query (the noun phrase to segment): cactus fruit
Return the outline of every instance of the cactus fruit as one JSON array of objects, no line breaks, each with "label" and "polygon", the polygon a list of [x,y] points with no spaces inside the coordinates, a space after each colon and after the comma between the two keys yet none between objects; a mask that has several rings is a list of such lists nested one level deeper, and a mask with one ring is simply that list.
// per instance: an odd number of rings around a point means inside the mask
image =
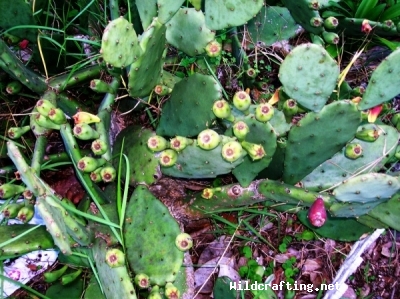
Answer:
[{"label": "cactus fruit", "polygon": [[28,124],[27,126],[19,127],[12,127],[8,129],[7,134],[9,138],[13,139],[17,139],[21,137],[23,135],[29,131],[30,131],[30,127]]},{"label": "cactus fruit", "polygon": [[178,155],[176,151],[171,149],[166,149],[160,153],[159,161],[161,165],[165,167],[169,167],[173,166],[176,162],[178,157]]},{"label": "cactus fruit", "polygon": [[176,136],[170,140],[170,148],[178,152],[182,151],[183,150],[189,145],[193,144],[194,140],[181,136]]},{"label": "cactus fruit", "polygon": [[160,293],[159,286],[155,285],[157,286],[153,286],[150,292],[148,297],[146,298],[151,299],[162,299],[163,297]]},{"label": "cactus fruit", "polygon": [[206,188],[202,190],[202,192],[201,197],[205,199],[211,199],[214,193],[214,192],[212,188]]},{"label": "cactus fruit", "polygon": [[8,183],[7,183],[0,186],[0,198],[3,199],[7,199],[17,195],[20,194],[25,191],[26,188],[24,186]]},{"label": "cactus fruit", "polygon": [[69,267],[68,265],[64,265],[63,267],[57,270],[49,272],[45,272],[43,275],[45,282],[50,283],[54,282],[60,278],[66,271]]},{"label": "cactus fruit", "polygon": [[339,35],[333,32],[324,31],[323,33],[322,31],[322,36],[324,40],[326,43],[335,45],[339,43],[340,39]]},{"label": "cactus fruit", "polygon": [[308,218],[311,224],[316,227],[320,227],[323,226],[327,218],[327,214],[324,203],[323,199],[321,197],[317,197],[314,202],[309,209],[308,214]]},{"label": "cactus fruit", "polygon": [[221,55],[222,51],[222,46],[218,41],[214,40],[210,42],[209,42],[205,48],[206,54],[210,57],[216,57],[220,55]]},{"label": "cactus fruit", "polygon": [[249,127],[248,126],[245,122],[241,121],[239,121],[235,123],[234,124],[232,127],[233,133],[236,138],[238,138],[238,140],[244,140],[247,135],[250,131]]},{"label": "cactus fruit", "polygon": [[99,117],[98,116],[87,112],[81,111],[80,111],[71,117],[75,120],[74,121],[75,125],[80,124],[88,124],[97,123],[101,121]]},{"label": "cactus fruit", "polygon": [[264,103],[260,104],[256,107],[255,116],[256,119],[261,122],[266,122],[270,120],[273,117],[274,113],[274,108],[268,103]]},{"label": "cactus fruit", "polygon": [[185,233],[182,233],[178,235],[175,240],[175,244],[179,250],[184,251],[186,251],[190,249],[193,245],[193,240],[191,236],[189,234]]},{"label": "cactus fruit", "polygon": [[98,93],[108,93],[115,94],[116,91],[115,91],[111,85],[99,79],[94,79],[90,81],[90,88],[94,91]]},{"label": "cactus fruit", "polygon": [[22,203],[9,203],[11,204],[7,204],[2,211],[4,217],[7,218],[16,218],[20,210],[25,205]]},{"label": "cactus fruit", "polygon": [[150,287],[150,280],[149,276],[143,273],[140,273],[136,275],[134,279],[136,285],[141,289],[146,289]]},{"label": "cactus fruit", "polygon": [[84,172],[89,173],[100,167],[106,163],[106,160],[103,158],[98,158],[98,159],[91,157],[87,156],[80,159],[77,164],[78,169],[79,169]]},{"label": "cactus fruit", "polygon": [[250,96],[247,92],[243,91],[239,91],[235,93],[233,99],[233,104],[235,107],[236,108],[241,111],[247,111],[249,108],[251,104],[251,100]]},{"label": "cactus fruit", "polygon": [[217,133],[214,131],[210,129],[206,129],[199,133],[198,137],[197,138],[197,143],[200,148],[207,150],[211,150],[218,146],[221,141],[221,136]]},{"label": "cactus fruit", "polygon": [[173,89],[169,87],[164,85],[157,85],[154,87],[154,91],[157,95],[162,96],[168,95],[171,94],[172,90]]},{"label": "cactus fruit", "polygon": [[33,218],[34,214],[34,206],[30,204],[23,207],[19,210],[17,216],[15,217],[24,223],[26,223],[28,222]]},{"label": "cactus fruit", "polygon": [[73,133],[75,137],[81,140],[85,140],[98,139],[100,136],[100,134],[93,128],[88,124],[84,123],[79,123],[81,124],[76,124],[73,129]]},{"label": "cactus fruit", "polygon": [[363,150],[361,145],[357,143],[351,143],[347,145],[346,144],[345,152],[345,156],[350,159],[357,159],[362,156]]},{"label": "cactus fruit", "polygon": [[338,19],[332,16],[329,17],[324,20],[324,27],[327,29],[334,29],[338,26],[339,22]]},{"label": "cactus fruit", "polygon": [[97,139],[93,141],[91,145],[91,149],[94,154],[98,156],[100,156],[106,153],[108,149],[108,145],[107,144],[104,140],[100,139]]},{"label": "cactus fruit", "polygon": [[262,145],[252,143],[244,141],[242,141],[241,144],[242,146],[253,160],[253,161],[262,159],[266,154],[266,153]]},{"label": "cactus fruit", "polygon": [[380,134],[381,131],[377,129],[368,129],[362,128],[361,130],[357,131],[355,137],[360,140],[369,142],[373,142],[377,140],[379,138]]},{"label": "cactus fruit", "polygon": [[61,285],[66,285],[71,283],[77,279],[82,273],[82,268],[79,268],[79,269],[71,273],[66,274],[61,277]]},{"label": "cactus fruit", "polygon": [[165,290],[164,295],[165,295],[167,299],[176,299],[180,298],[180,293],[179,289],[170,282],[168,282],[165,286]]},{"label": "cactus fruit", "polygon": [[35,113],[37,114],[32,114],[34,120],[36,124],[43,128],[48,129],[58,130],[60,129],[60,125],[56,124],[53,122],[47,117],[39,113]]},{"label": "cactus fruit", "polygon": [[102,168],[101,167],[96,169],[90,173],[90,177],[91,181],[96,182],[94,183],[98,183],[102,181],[102,178],[100,173]]},{"label": "cactus fruit", "polygon": [[226,100],[222,99],[215,102],[214,102],[212,110],[216,117],[223,119],[227,119],[227,120],[232,122],[234,121],[234,117],[232,114],[231,109],[229,104]]},{"label": "cactus fruit", "polygon": [[60,125],[66,123],[67,121],[66,117],[63,111],[59,108],[51,108],[48,114],[48,118],[56,124]]},{"label": "cactus fruit", "polygon": [[243,155],[243,151],[242,147],[240,143],[236,141],[229,141],[222,146],[222,156],[225,160],[229,162],[233,162],[237,160]]},{"label": "cactus fruit", "polygon": [[120,249],[115,248],[107,250],[105,257],[106,263],[112,268],[120,267],[125,266],[125,256],[123,252]]},{"label": "cactus fruit", "polygon": [[56,108],[54,104],[50,101],[42,98],[36,104],[36,108],[39,113],[44,116],[47,117],[51,109],[52,109]]},{"label": "cactus fruit", "polygon": [[116,169],[112,166],[104,166],[106,167],[102,167],[100,171],[100,175],[103,182],[107,183],[111,182],[115,180],[117,176]]},{"label": "cactus fruit", "polygon": [[155,135],[156,136],[152,136],[148,139],[147,144],[149,149],[154,152],[157,152],[165,150],[168,146],[169,145],[167,140],[161,136]]}]

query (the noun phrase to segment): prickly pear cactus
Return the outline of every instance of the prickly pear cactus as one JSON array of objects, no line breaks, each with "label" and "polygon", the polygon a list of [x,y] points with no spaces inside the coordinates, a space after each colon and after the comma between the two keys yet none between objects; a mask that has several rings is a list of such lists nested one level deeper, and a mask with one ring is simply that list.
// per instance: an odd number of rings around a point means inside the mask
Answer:
[{"label": "prickly pear cactus", "polygon": [[398,79],[400,75],[400,49],[397,49],[382,61],[379,65],[373,72],[368,85],[361,101],[359,104],[359,109],[363,110],[371,108],[390,100],[394,97],[400,93],[400,89]]},{"label": "prickly pear cactus", "polygon": [[313,44],[303,44],[293,49],[286,57],[282,63],[279,70],[279,78],[283,86],[283,90],[293,99],[306,108],[315,111],[320,111],[325,105],[336,86],[336,82],[339,75],[339,68],[336,62],[330,56],[323,47]]},{"label": "prickly pear cactus", "polygon": [[377,206],[367,213],[372,217],[397,230],[400,230],[400,193],[398,193],[389,200]]},{"label": "prickly pear cactus", "polygon": [[[121,131],[116,140],[114,145],[113,152],[115,157],[113,162],[117,170],[118,167],[121,149],[123,143],[123,153],[126,154],[130,162],[130,184],[135,185],[139,183],[152,184],[160,177],[159,166],[158,161],[153,152],[148,149],[147,142],[150,137],[155,135],[153,131],[136,126],[130,126]],[[126,170],[124,159],[123,160],[121,176],[124,177]]]},{"label": "prickly pear cactus", "polygon": [[126,242],[127,261],[135,273],[142,273],[148,275],[150,279],[150,283],[162,286],[167,282],[173,282],[183,262],[183,252],[176,247],[175,242],[177,235],[181,233],[179,226],[175,219],[171,216],[166,206],[151,194],[147,187],[140,185],[134,191],[127,207],[124,225],[124,238]]},{"label": "prickly pear cactus", "polygon": [[126,67],[128,66],[138,59],[142,52],[137,36],[132,24],[122,17],[121,17],[110,22],[105,29],[103,34],[101,48],[101,53],[104,61],[113,67],[120,68]]},{"label": "prickly pear cactus", "polygon": [[186,0],[157,0],[158,13],[158,17],[159,21],[163,24],[167,23],[174,15],[179,9],[185,1]]},{"label": "prickly pear cactus", "polygon": [[264,6],[258,14],[248,22],[247,27],[252,43],[251,45],[257,45],[262,42],[262,46],[269,46],[278,41],[286,40],[294,36],[299,27],[290,14],[289,10],[285,7],[271,6]]},{"label": "prickly pear cactus", "polygon": [[236,0],[206,0],[205,4],[206,26],[212,30],[220,30],[225,28],[237,26],[245,24],[249,20],[251,19],[259,12],[263,5],[263,0],[252,0],[248,1]]},{"label": "prickly pear cactus", "polygon": [[221,89],[218,83],[213,77],[196,73],[176,83],[170,98],[165,104],[163,108],[159,124],[156,131],[158,135],[174,137],[175,135],[188,137],[195,136],[203,130],[210,126],[216,118],[211,109],[215,100],[221,99]]},{"label": "prickly pear cactus", "polygon": [[355,104],[345,101],[337,101],[325,106],[320,112],[310,112],[304,118],[299,121],[297,125],[290,130],[287,142],[283,179],[285,183],[294,184],[302,179],[322,163],[333,156],[337,152],[350,140],[354,138],[357,129],[360,123],[360,114]]},{"label": "prickly pear cactus", "polygon": [[142,24],[143,29],[146,30],[148,26],[152,23],[153,19],[157,16],[157,0],[136,0],[135,2]]},{"label": "prickly pear cactus", "polygon": [[215,38],[215,33],[206,27],[204,15],[201,11],[198,11],[193,8],[181,8],[167,24],[167,29],[166,36],[168,43],[169,43],[180,50],[191,56],[195,56],[204,53],[206,45]]}]

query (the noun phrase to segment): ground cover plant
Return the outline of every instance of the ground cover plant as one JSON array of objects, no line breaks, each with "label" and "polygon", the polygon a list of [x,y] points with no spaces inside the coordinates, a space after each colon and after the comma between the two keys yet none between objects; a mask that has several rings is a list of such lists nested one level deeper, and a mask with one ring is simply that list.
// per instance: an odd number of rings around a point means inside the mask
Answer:
[{"label": "ground cover plant", "polygon": [[[315,290],[320,284],[333,282],[334,273],[327,274],[320,268],[324,260],[336,271],[348,253],[350,244],[381,228],[386,229],[379,252],[386,264],[397,258],[396,231],[400,230],[400,180],[398,176],[400,118],[398,112],[400,53],[396,48],[400,9],[395,1],[286,1],[267,3],[260,1],[172,1],[168,0],[104,1],[21,1],[0,4],[0,77],[2,122],[0,188],[2,220],[0,240],[1,260],[6,261],[36,250],[55,248],[60,252],[59,265],[44,274],[45,289],[14,295],[50,298],[63,293],[78,298],[207,298],[212,291],[215,298],[253,297],[258,298],[322,298],[323,294]],[[391,296],[384,289],[394,281],[374,284],[370,264],[365,264],[361,277],[364,284],[359,287],[360,273],[346,281],[350,289],[362,296]],[[253,282],[288,283],[284,289],[260,291],[231,291],[228,285],[241,279]],[[295,292],[289,288],[299,282],[314,284],[313,291]],[[228,272],[203,272],[203,264],[215,269],[226,259]],[[219,249],[206,258],[201,255],[210,248],[202,244],[202,237]],[[35,214],[43,219],[44,226],[28,224]],[[207,237],[194,231],[197,224],[207,231]],[[18,219],[20,224],[6,225],[9,219]],[[310,245],[320,249],[311,254]],[[301,259],[301,252],[307,252],[308,258]],[[234,256],[238,264],[228,264]]]}]

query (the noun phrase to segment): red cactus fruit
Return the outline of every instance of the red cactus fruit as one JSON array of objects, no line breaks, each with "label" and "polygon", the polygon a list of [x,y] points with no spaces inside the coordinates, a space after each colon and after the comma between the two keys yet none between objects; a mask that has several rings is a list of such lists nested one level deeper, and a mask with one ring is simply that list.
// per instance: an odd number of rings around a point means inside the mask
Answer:
[{"label": "red cactus fruit", "polygon": [[321,197],[317,197],[313,204],[311,206],[308,213],[308,218],[311,224],[316,227],[321,227],[325,222],[327,218],[327,213],[325,208],[323,199]]}]

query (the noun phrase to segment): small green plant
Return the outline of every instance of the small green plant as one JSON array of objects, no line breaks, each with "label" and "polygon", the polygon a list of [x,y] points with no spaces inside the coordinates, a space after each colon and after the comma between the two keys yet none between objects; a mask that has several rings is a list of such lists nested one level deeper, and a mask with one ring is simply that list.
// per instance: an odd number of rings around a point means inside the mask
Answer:
[{"label": "small green plant", "polygon": [[282,264],[282,268],[284,269],[285,279],[285,281],[291,283],[289,284],[294,284],[294,277],[299,273],[299,269],[295,267],[296,262],[296,258],[292,256],[288,259]]},{"label": "small green plant", "polygon": [[287,247],[290,243],[292,241],[292,237],[290,236],[284,236],[281,243],[278,248],[281,253],[285,253],[287,251]]}]

